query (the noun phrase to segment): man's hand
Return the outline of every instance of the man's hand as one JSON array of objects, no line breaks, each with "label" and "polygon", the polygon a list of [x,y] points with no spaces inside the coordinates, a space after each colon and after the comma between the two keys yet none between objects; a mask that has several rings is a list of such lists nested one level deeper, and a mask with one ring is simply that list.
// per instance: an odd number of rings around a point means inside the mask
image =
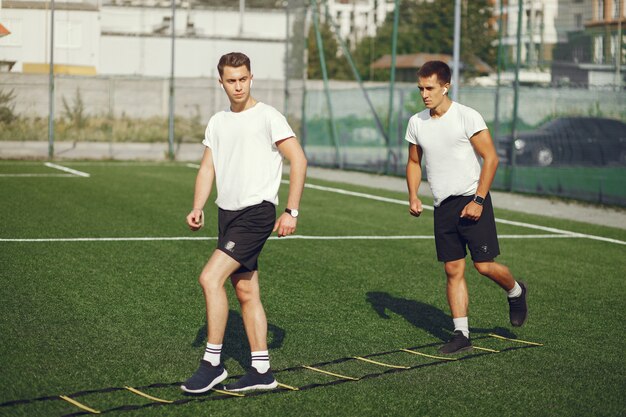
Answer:
[{"label": "man's hand", "polygon": [[194,208],[188,215],[186,218],[187,223],[189,227],[192,231],[196,231],[200,229],[204,224],[204,214],[202,209],[198,209]]},{"label": "man's hand", "polygon": [[478,204],[472,201],[466,205],[462,211],[460,217],[475,221],[479,220],[482,214],[483,206]]},{"label": "man's hand", "polygon": [[273,232],[278,232],[278,237],[282,237],[290,235],[294,233],[296,229],[297,222],[297,218],[292,217],[289,213],[283,213],[277,220],[274,227]]},{"label": "man's hand", "polygon": [[422,203],[420,199],[416,197],[410,199],[410,207],[409,211],[412,216],[419,217],[421,214],[423,210]]}]

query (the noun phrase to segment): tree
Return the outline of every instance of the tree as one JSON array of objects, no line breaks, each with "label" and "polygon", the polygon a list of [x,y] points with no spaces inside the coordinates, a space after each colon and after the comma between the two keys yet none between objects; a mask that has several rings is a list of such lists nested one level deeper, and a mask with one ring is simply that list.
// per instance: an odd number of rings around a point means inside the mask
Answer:
[{"label": "tree", "polygon": [[[351,79],[351,74],[348,63],[345,57],[339,55],[339,45],[330,27],[327,23],[319,23],[320,34],[322,39],[324,55],[328,77],[332,79]],[[314,25],[311,25],[308,36],[308,64],[307,75],[309,79],[322,79],[322,71],[319,56]]]},{"label": "tree", "polygon": [[[454,14],[455,0],[435,0],[431,3],[420,0],[401,0],[399,6],[399,19],[397,43],[397,54],[428,53],[437,53],[452,54],[453,48]],[[491,65],[495,64],[496,57],[493,43],[497,35],[490,25],[490,21],[493,17],[493,11],[488,0],[463,0],[461,59],[467,61],[474,55]],[[391,54],[394,12],[390,12],[374,38],[363,38],[356,47],[354,53],[358,68],[364,79],[385,80],[389,78],[389,70],[372,72],[369,64],[384,55]]]}]

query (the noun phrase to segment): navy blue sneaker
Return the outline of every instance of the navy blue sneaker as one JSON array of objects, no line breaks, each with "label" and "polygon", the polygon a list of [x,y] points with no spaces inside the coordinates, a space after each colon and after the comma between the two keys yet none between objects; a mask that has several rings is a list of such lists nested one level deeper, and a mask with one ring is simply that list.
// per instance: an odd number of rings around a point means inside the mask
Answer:
[{"label": "navy blue sneaker", "polygon": [[225,386],[226,391],[238,392],[254,390],[270,390],[276,388],[278,385],[270,369],[265,373],[260,373],[252,366],[247,373],[237,381]]},{"label": "navy blue sneaker", "polygon": [[455,330],[452,338],[445,344],[438,349],[438,352],[444,354],[454,354],[459,353],[464,351],[468,351],[473,349],[470,339],[464,335],[460,330]]},{"label": "navy blue sneaker", "polygon": [[213,388],[213,387],[227,378],[228,374],[227,372],[221,363],[216,366],[211,365],[208,361],[201,360],[199,367],[193,375],[181,385],[181,389],[186,392],[196,394],[207,392]]},{"label": "navy blue sneaker", "polygon": [[518,297],[512,298],[508,298],[510,322],[513,326],[517,327],[521,326],[526,322],[528,314],[527,299],[526,301],[527,293],[527,288],[525,282],[518,281],[519,284],[522,290],[522,294]]}]

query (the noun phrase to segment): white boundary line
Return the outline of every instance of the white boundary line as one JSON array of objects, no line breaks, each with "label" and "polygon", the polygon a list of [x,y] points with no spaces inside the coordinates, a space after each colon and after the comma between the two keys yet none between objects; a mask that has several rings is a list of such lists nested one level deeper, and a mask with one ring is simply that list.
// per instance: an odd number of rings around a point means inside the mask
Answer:
[{"label": "white boundary line", "polygon": [[0,174],[0,177],[59,177],[76,178],[80,178],[76,175],[72,174],[39,174],[31,173],[33,174],[26,173],[22,173],[24,174]]},{"label": "white boundary line", "polygon": [[48,167],[56,169],[76,175],[82,177],[90,177],[90,174],[63,166],[48,162],[47,162],[43,164]]},{"label": "white boundary line", "polygon": [[[190,237],[184,236],[182,237],[115,237],[93,238],[17,238],[13,239],[9,238],[0,238],[0,242],[11,242],[15,243],[24,242],[32,243],[49,242],[117,242],[140,241],[208,241],[217,240],[217,237]],[[274,236],[270,237],[269,240],[278,240],[282,241],[295,239],[300,240],[433,240],[435,236],[431,235],[367,236],[368,235],[357,236],[318,236],[293,235],[281,238]],[[520,239],[531,238],[535,239],[552,238],[574,238],[579,237],[574,235],[548,234],[546,235],[499,235],[499,238],[512,239]]]},{"label": "white boundary line", "polygon": [[[626,245],[626,241],[598,236],[574,232],[569,231],[556,228],[548,227],[526,223],[496,218],[496,222],[533,229],[565,235],[572,237],[586,238],[588,239],[608,242],[622,245]],[[379,201],[386,202],[408,206],[408,202],[404,200],[393,199],[364,193],[348,191],[343,189],[321,186],[310,184],[305,184],[305,187],[324,191],[333,192],[340,194],[354,196]],[[434,210],[434,207],[427,205],[423,205],[424,208],[430,210]],[[283,179],[282,183],[287,183],[289,182]]]},{"label": "white boundary line", "polygon": [[[536,234],[532,235],[499,235],[499,237],[519,239],[532,238],[584,238],[618,244],[626,246],[626,241],[580,233],[554,228],[496,218],[497,222],[505,224],[556,233],[555,235]],[[39,239],[10,239],[0,238],[0,242],[75,242],[98,241],[156,241],[213,240],[218,239],[215,237],[130,237],[126,238],[61,238]],[[432,235],[422,236],[308,236],[296,235],[280,239],[335,240],[374,240],[407,239],[433,239]],[[408,206],[408,201],[395,199],[341,189],[310,184],[305,184],[305,187],[313,189],[369,199],[384,202]],[[52,163],[46,162],[45,166],[64,171],[76,176],[85,177],[90,177],[90,174]],[[190,163],[185,166],[192,168],[199,168],[199,165]],[[435,210],[431,205],[422,205],[426,210]],[[16,175],[35,175],[40,176],[40,174],[12,174]],[[56,176],[70,176],[72,175],[56,174]],[[278,239],[278,237],[270,237],[271,240]],[[285,179],[281,183],[289,183]]]},{"label": "white boundary line", "polygon": [[57,174],[35,173],[14,173],[0,174],[0,177],[58,177],[71,178],[90,177],[90,174],[63,166],[48,162],[44,162],[44,166],[63,171],[68,173],[66,174]]}]

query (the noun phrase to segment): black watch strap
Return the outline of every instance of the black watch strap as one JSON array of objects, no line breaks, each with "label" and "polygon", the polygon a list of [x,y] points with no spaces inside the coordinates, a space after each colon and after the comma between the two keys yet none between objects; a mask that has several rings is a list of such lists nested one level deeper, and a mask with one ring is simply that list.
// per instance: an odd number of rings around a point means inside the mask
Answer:
[{"label": "black watch strap", "polygon": [[484,203],[484,198],[478,195],[475,195],[473,199],[473,203],[474,202],[477,204],[482,206]]}]

